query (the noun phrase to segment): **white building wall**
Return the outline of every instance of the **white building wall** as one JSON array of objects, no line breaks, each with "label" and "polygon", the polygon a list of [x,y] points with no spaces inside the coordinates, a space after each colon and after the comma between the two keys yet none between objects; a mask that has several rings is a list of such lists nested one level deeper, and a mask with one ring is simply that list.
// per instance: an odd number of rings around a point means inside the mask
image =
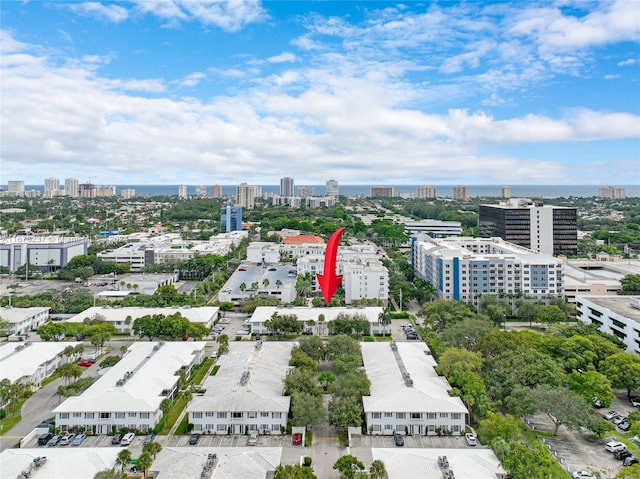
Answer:
[{"label": "white building wall", "polygon": [[553,213],[554,209],[549,207],[530,207],[530,239],[531,249],[541,253],[553,255]]},{"label": "white building wall", "polygon": [[[635,308],[640,308],[640,297],[629,297],[603,296],[604,301],[618,301],[621,303],[627,303],[628,312],[625,314],[599,303],[597,295],[591,299],[586,296],[576,296],[576,311],[577,319],[586,324],[596,324],[601,332],[614,335],[624,342],[627,352],[640,354],[640,324],[638,321],[640,318],[640,310],[636,311]],[[638,306],[631,306],[632,303]]]}]

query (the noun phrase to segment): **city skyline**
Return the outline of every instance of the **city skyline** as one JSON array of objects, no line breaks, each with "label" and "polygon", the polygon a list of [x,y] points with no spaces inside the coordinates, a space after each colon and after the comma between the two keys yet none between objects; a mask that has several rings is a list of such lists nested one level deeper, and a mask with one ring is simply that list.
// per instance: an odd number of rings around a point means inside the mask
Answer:
[{"label": "city skyline", "polygon": [[7,2],[2,9],[1,45],[3,101],[1,107],[0,185],[14,179],[38,185],[47,177],[78,178],[80,183],[113,184],[278,184],[281,177],[293,177],[298,185],[320,185],[335,177],[342,184],[400,185],[485,184],[622,185],[639,178],[640,153],[638,76],[640,27],[633,2],[485,2],[432,4],[380,2],[172,2]]}]

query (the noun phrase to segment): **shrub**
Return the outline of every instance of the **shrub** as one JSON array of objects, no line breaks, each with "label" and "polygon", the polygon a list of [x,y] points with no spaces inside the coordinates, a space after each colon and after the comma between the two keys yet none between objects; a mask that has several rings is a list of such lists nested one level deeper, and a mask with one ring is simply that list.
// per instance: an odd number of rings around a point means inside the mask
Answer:
[{"label": "shrub", "polygon": [[310,467],[312,463],[312,458],[307,456],[305,456],[303,461],[303,465],[306,467]]},{"label": "shrub", "polygon": [[7,413],[5,409],[0,409],[0,419],[4,419],[7,415]]}]

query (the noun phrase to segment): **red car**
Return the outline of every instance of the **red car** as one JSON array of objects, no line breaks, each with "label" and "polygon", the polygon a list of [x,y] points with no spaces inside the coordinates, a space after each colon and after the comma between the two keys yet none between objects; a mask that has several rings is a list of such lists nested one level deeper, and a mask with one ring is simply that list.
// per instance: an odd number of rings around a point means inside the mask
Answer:
[{"label": "red car", "polygon": [[78,366],[85,367],[91,367],[93,363],[90,361],[86,360],[82,360],[77,363]]},{"label": "red car", "polygon": [[292,444],[295,445],[301,445],[302,443],[302,434],[300,433],[294,433],[292,437]]}]

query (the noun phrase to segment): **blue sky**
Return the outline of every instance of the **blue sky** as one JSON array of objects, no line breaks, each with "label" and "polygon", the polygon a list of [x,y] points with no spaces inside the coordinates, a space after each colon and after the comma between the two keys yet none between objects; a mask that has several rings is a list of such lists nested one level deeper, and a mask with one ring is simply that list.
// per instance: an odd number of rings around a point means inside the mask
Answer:
[{"label": "blue sky", "polygon": [[636,0],[609,1],[487,2],[279,1],[145,0],[128,2],[3,1],[0,12],[1,101],[0,185],[12,179],[40,185],[45,177],[74,177],[100,184],[276,184],[281,176],[293,176],[298,184],[320,184],[333,177],[343,184],[632,184],[640,182],[640,2]]}]

